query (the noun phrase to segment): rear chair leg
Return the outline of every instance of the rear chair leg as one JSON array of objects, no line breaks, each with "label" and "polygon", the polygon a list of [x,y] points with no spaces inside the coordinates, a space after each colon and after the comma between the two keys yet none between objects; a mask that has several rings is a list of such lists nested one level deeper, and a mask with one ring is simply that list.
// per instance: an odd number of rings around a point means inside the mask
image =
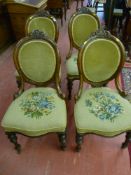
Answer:
[{"label": "rear chair leg", "polygon": [[21,145],[19,143],[18,145],[16,133],[10,132],[6,132],[6,134],[11,142],[15,145],[15,148],[18,154],[19,153],[21,152]]},{"label": "rear chair leg", "polygon": [[83,134],[76,133],[76,141],[77,147],[76,145],[76,150],[78,153],[81,149],[81,146],[83,142]]},{"label": "rear chair leg", "polygon": [[121,148],[126,148],[127,147],[130,142],[131,144],[131,131],[126,133],[126,138],[124,143],[123,141]]},{"label": "rear chair leg", "polygon": [[60,146],[62,150],[65,150],[66,146],[66,131],[62,133],[58,133],[59,143],[60,141]]},{"label": "rear chair leg", "polygon": [[16,79],[17,87],[20,88],[22,83],[20,76],[16,76]]},{"label": "rear chair leg", "polygon": [[71,100],[71,95],[73,83],[72,81],[74,81],[68,78],[68,85],[67,83],[68,89],[68,99]]},{"label": "rear chair leg", "polygon": [[75,0],[77,1],[76,4],[77,2],[76,6],[76,10],[78,10],[78,8],[79,0]]},{"label": "rear chair leg", "polygon": [[85,0],[81,0],[81,7],[83,7],[83,1]]}]

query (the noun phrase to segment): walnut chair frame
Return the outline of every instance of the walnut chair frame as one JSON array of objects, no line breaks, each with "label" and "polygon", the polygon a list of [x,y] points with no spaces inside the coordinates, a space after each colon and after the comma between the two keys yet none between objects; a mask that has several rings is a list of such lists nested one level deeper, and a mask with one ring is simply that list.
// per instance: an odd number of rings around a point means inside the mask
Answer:
[{"label": "walnut chair frame", "polygon": [[[87,7],[83,7],[79,9],[77,9],[79,10],[75,12],[71,17],[69,21],[68,27],[68,31],[70,43],[70,46],[69,51],[66,58],[67,58],[67,63],[68,61],[72,57],[73,51],[73,49],[76,49],[78,52],[80,49],[82,44],[84,44],[84,42],[90,35],[90,34],[94,32],[100,28],[100,22],[98,17],[95,13],[91,12],[91,10]],[[84,39],[81,40],[83,40],[82,43],[80,43],[77,41],[76,40],[73,35],[74,35],[74,30],[78,27],[79,27],[81,28],[76,32],[80,34],[81,34],[82,30],[82,28],[88,29],[90,27],[86,23],[84,26],[75,26],[75,23],[73,22],[77,21],[79,21],[77,20],[78,18],[80,23],[80,21],[82,21],[86,16],[91,19],[92,22],[93,20],[96,26],[92,28],[90,32],[86,32],[84,35]],[[68,71],[67,69],[67,79],[68,83],[67,81],[68,93],[68,97],[69,101],[71,98],[71,94],[73,82],[75,80],[79,80],[79,75],[75,74],[71,75]],[[76,23],[76,25],[77,25],[77,22]],[[77,60],[77,55],[76,58]],[[87,20],[88,22],[88,19]]]},{"label": "walnut chair frame", "polygon": [[[46,10],[40,10],[38,11],[34,14],[29,17],[26,22],[25,29],[25,35],[29,35],[29,33],[30,33],[34,30],[39,30],[43,32],[51,39],[56,42],[58,41],[59,34],[59,30],[57,22],[54,16],[50,15],[50,13]],[[16,71],[16,80],[18,88],[21,86],[21,81],[20,77]]]},{"label": "walnut chair frame", "polygon": [[[14,55],[13,55],[15,67],[19,74],[21,79],[21,85],[18,92],[14,94],[14,101],[13,103],[29,90],[24,90],[25,83],[28,83],[34,86],[35,84],[35,89],[37,89],[37,91],[40,87],[42,92],[43,88],[48,88],[49,83],[54,83],[55,87],[50,89],[54,89],[56,94],[58,98],[62,100],[64,102],[62,102],[65,106],[64,108],[66,109],[65,96],[62,92],[60,86],[60,77],[59,73],[61,60],[59,52],[56,45],[54,41],[50,40],[44,33],[39,31],[40,30],[35,30],[27,36],[23,38],[17,43],[15,48],[14,51]],[[53,50],[54,57],[56,62],[54,66],[54,71],[48,80],[42,78],[42,76],[47,77],[47,75],[45,76],[42,71],[43,71],[42,67],[40,70],[35,70],[35,72],[33,72],[33,76],[34,75],[40,74],[38,76],[38,78],[41,73],[41,80],[37,80],[34,76],[30,77],[27,72],[26,73],[21,64],[24,64],[18,60],[22,60],[22,58],[20,59],[21,50],[24,46],[26,49],[26,45],[30,45],[31,43],[35,43],[36,49],[40,50],[37,45],[41,44],[46,46],[50,49]],[[60,128],[56,128],[56,131],[51,131],[51,130],[44,133],[43,134],[38,132],[39,133],[33,134],[36,132],[34,131],[30,134],[29,132],[27,135],[26,131],[20,131],[18,125],[15,129],[12,125],[7,126],[7,119],[6,121],[7,115],[6,117],[4,116],[1,124],[5,131],[9,139],[15,146],[16,151],[20,154],[21,149],[21,145],[17,142],[17,138],[16,133],[21,134],[31,137],[29,136],[34,137],[43,135],[48,134],[54,132],[58,134],[58,137],[60,142],[60,146],[62,150],[64,150],[66,146],[66,127],[61,130]],[[27,59],[29,57],[31,58],[32,53],[30,52],[28,53],[31,55],[27,55]],[[41,56],[38,52],[38,56],[39,58],[40,56],[43,61],[43,53]],[[35,57],[36,62],[34,66],[34,69],[37,63],[37,59]],[[21,114],[21,116],[27,114],[23,113],[25,114]],[[27,113],[31,111],[29,110],[28,109]],[[35,126],[38,124],[36,121]],[[31,64],[29,62],[29,60],[27,64]],[[43,52],[43,48],[42,50],[41,54]],[[65,120],[67,119],[64,119],[65,123],[66,122]],[[58,121],[59,125],[61,124]],[[40,61],[39,59],[38,57],[38,61]],[[40,116],[36,117],[39,118],[39,117]],[[60,120],[60,118],[57,119]],[[27,127],[26,130],[28,130]],[[8,114],[8,109],[7,112]],[[8,118],[9,119],[10,115]],[[29,126],[30,128],[30,123]]]},{"label": "walnut chair frame", "polygon": [[[98,131],[96,127],[95,129],[97,123],[95,124],[90,128],[87,127],[87,124],[79,125],[78,127],[78,119],[79,121],[84,117],[93,117],[92,113],[89,112],[85,113],[81,112],[81,117],[79,112],[79,116],[77,115],[78,111],[75,110],[78,109],[78,104],[79,106],[79,111],[81,106],[83,106],[80,100],[82,96],[83,90],[83,83],[87,83],[91,85],[91,88],[90,88],[86,90],[87,93],[91,89],[98,91],[96,90],[101,87],[108,88],[106,87],[109,82],[110,81],[114,79],[115,81],[115,85],[117,90],[116,94],[121,97],[122,95],[122,100],[128,104],[130,112],[128,115],[131,114],[130,106],[130,102],[123,98],[127,96],[125,93],[121,88],[120,83],[119,73],[120,73],[125,61],[125,50],[123,45],[118,38],[117,38],[112,35],[107,31],[103,30],[98,30],[98,31],[91,35],[84,44],[79,52],[78,61],[78,66],[80,77],[79,89],[75,97],[75,104],[74,111],[76,127],[76,150],[79,151],[81,150],[81,146],[83,142],[84,135],[89,134],[94,134],[106,137],[113,137],[118,135],[124,132],[126,132],[126,138],[124,143],[123,141],[121,148],[123,148],[127,147],[128,143],[131,142],[131,121],[130,116],[128,116],[129,122],[130,124],[123,125],[126,127],[124,129],[123,127],[120,131],[116,130],[113,134],[113,131],[108,130],[99,126],[100,131],[99,129]],[[106,41],[115,45],[119,51],[120,55],[120,60],[116,70],[115,70],[113,74],[104,80],[100,81],[94,81],[89,78],[86,74],[84,68],[85,63],[87,66],[88,62],[89,61],[86,62],[84,61],[90,59],[88,53],[91,52],[87,49],[92,46],[90,45],[94,42],[100,41],[101,40]],[[95,118],[96,120],[94,121],[95,123],[98,118],[97,113],[92,120]],[[87,99],[88,100],[91,98],[88,94]],[[88,119],[88,123],[92,124],[90,122],[91,119]],[[88,108],[84,108],[86,111],[90,109]],[[99,55],[98,60],[101,59]],[[93,67],[92,66],[92,71],[94,70],[95,71]],[[102,69],[103,73],[103,74],[105,73]],[[93,57],[92,55],[92,59],[93,61]],[[85,128],[83,127],[81,126],[85,126]],[[93,91],[90,91],[91,92],[93,93]],[[104,120],[103,118],[101,121]],[[105,58],[106,60],[106,55]],[[90,104],[91,105],[94,103]]]}]

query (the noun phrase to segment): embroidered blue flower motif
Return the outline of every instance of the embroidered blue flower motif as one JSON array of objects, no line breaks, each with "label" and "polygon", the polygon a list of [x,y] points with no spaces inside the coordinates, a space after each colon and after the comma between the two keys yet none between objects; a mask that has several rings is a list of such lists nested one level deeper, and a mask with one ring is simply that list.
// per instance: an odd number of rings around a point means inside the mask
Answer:
[{"label": "embroidered blue flower motif", "polygon": [[119,102],[119,101],[115,96],[108,93],[98,92],[94,93],[90,93],[90,98],[85,100],[85,103],[91,113],[92,113],[97,117],[102,120],[106,120],[115,121],[113,120],[120,115],[123,111],[123,107],[122,106]]},{"label": "embroidered blue flower motif", "polygon": [[87,106],[92,106],[92,102],[89,100],[87,100],[85,101]]},{"label": "embroidered blue flower motif", "polygon": [[53,95],[51,93],[37,92],[31,92],[31,93],[27,95],[25,99],[21,100],[21,101],[20,105],[22,110],[24,111],[24,115],[28,116],[27,117],[35,118],[39,118],[44,115],[42,114],[49,115],[55,107],[55,104]]}]

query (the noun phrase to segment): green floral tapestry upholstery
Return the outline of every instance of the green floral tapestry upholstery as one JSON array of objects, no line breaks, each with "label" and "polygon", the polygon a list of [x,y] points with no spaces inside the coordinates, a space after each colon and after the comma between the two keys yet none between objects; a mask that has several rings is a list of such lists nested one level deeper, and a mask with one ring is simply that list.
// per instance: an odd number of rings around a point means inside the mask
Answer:
[{"label": "green floral tapestry upholstery", "polygon": [[114,136],[123,132],[131,129],[131,105],[127,100],[123,98],[116,92],[106,87],[101,87],[103,88],[94,88],[83,91],[81,98],[76,102],[74,113],[75,115],[75,121],[78,133],[94,133],[99,134],[105,136]]},{"label": "green floral tapestry upholstery", "polygon": [[51,132],[62,132],[65,130],[66,126],[66,108],[65,101],[58,97],[56,90],[52,88],[32,88],[26,91],[11,104],[4,117],[2,121],[2,126],[4,127],[5,131],[14,132],[19,132],[29,136],[36,136]]},{"label": "green floral tapestry upholstery", "polygon": [[94,32],[99,28],[97,20],[92,16],[88,14],[79,14],[81,15],[77,15],[73,21],[72,26],[72,36],[74,41],[77,46],[81,46],[90,34]]},{"label": "green floral tapestry upholstery", "polygon": [[77,53],[75,53],[67,60],[66,64],[67,70],[68,75],[78,75],[79,73],[78,72],[77,59]]},{"label": "green floral tapestry upholstery", "polygon": [[39,30],[47,34],[48,37],[53,40],[55,39],[55,33],[56,33],[54,24],[51,19],[43,17],[35,17],[37,18],[33,18],[32,21],[31,19],[28,25],[28,33],[32,32],[34,30]]},{"label": "green floral tapestry upholstery", "polygon": [[95,82],[98,82],[106,80],[110,78],[116,71],[119,65],[121,57],[119,48],[118,47],[115,43],[109,40],[103,39],[98,39],[94,41],[93,41],[88,45],[83,54],[83,61],[82,66],[83,64],[83,69],[84,73],[88,80]]},{"label": "green floral tapestry upholstery", "polygon": [[20,105],[21,109],[24,111],[24,115],[28,116],[29,117],[35,118],[39,118],[44,115],[49,115],[55,107],[55,100],[52,94],[52,93],[37,92],[36,90],[36,92],[32,92],[25,97],[27,98],[22,99]]},{"label": "green floral tapestry upholstery", "polygon": [[31,79],[37,82],[45,82],[51,79],[55,71],[56,65],[56,58],[54,50],[48,43],[41,41],[36,40],[28,42],[21,47],[19,53],[19,58],[20,66],[26,76]]}]

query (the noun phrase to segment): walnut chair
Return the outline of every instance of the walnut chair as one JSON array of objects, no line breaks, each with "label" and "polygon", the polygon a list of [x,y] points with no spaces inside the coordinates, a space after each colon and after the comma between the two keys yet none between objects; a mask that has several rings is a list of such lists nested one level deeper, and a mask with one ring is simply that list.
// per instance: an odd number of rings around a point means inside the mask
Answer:
[{"label": "walnut chair", "polygon": [[[73,81],[79,79],[79,76],[77,64],[78,51],[83,43],[84,43],[89,35],[94,32],[100,28],[100,22],[98,16],[94,13],[92,13],[87,7],[83,7],[80,9],[72,15],[69,21],[68,27],[68,31],[70,42],[70,46],[69,51],[67,57],[66,65],[67,69],[68,90],[69,94],[68,93],[68,98],[71,99],[71,93]],[[77,52],[74,52],[74,48],[75,50]]]},{"label": "walnut chair", "polygon": [[[22,81],[21,86],[18,92],[15,96],[16,97],[7,110],[2,120],[1,124],[10,141],[14,144],[16,149],[19,154],[21,147],[17,141],[16,132],[27,136],[34,137],[44,135],[50,133],[57,133],[59,138],[61,148],[64,149],[66,146],[66,125],[67,115],[66,108],[65,97],[60,88],[60,79],[59,75],[60,63],[60,57],[59,52],[55,43],[46,37],[41,31],[35,30],[32,34],[20,40],[17,44],[14,51],[14,63]],[[24,91],[25,82],[35,86],[32,87]],[[49,83],[54,82],[55,88],[49,87]]]},{"label": "walnut chair", "polygon": [[[56,42],[58,41],[59,31],[58,25],[56,19],[51,15],[50,15],[48,11],[44,10],[39,10],[39,11],[29,17],[26,22],[25,29],[25,34],[27,35],[33,31],[34,30],[39,30],[43,32],[51,39]],[[18,89],[21,85],[21,80],[19,75],[17,71],[16,70],[15,74],[18,87]]]},{"label": "walnut chair", "polygon": [[[124,64],[125,58],[125,51],[123,46],[119,39],[110,34],[108,31],[99,30],[91,36],[84,44],[81,49],[79,53],[78,60],[78,67],[79,71],[80,79],[79,89],[77,95],[75,97],[76,101],[74,109],[74,113],[76,129],[76,142],[77,146],[76,147],[77,151],[80,151],[83,140],[84,134],[95,134],[107,137],[113,137],[122,133],[125,132],[127,133],[125,142],[122,144],[122,148],[126,147],[131,139],[131,105],[129,101],[124,98],[125,94],[121,89],[119,82],[119,74]],[[111,79],[115,81],[116,88],[115,90],[106,86]],[[91,85],[91,87],[83,90],[83,83],[87,83]]]}]

